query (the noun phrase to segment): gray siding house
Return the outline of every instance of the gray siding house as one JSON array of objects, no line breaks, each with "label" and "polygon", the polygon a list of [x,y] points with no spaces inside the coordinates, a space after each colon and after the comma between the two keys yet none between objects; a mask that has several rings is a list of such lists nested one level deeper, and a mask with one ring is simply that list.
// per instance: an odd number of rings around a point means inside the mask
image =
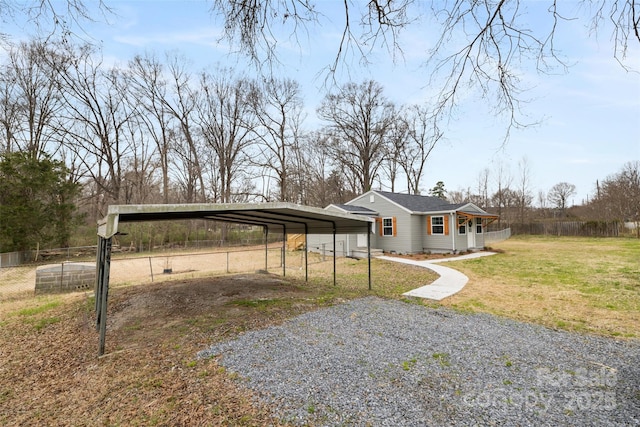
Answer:
[{"label": "gray siding house", "polygon": [[[403,194],[372,190],[344,204],[338,205],[331,204],[325,209],[339,212],[367,216],[375,219],[375,225],[371,235],[371,249],[404,254],[431,252],[457,252],[484,248],[484,234],[487,225],[499,217],[488,213],[472,203],[451,204],[437,197]],[[337,253],[351,256],[366,255],[367,235],[336,235],[336,247]],[[310,249],[319,249],[332,250],[332,236],[324,236],[310,235],[308,239]]]}]

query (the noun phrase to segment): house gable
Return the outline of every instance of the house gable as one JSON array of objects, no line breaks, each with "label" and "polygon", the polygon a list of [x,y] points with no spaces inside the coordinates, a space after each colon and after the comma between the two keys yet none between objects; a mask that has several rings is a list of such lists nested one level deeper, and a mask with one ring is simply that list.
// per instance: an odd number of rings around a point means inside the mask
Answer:
[{"label": "house gable", "polygon": [[[394,205],[397,209],[400,209],[408,213],[411,213],[411,211],[405,207],[386,197],[385,198],[384,192],[373,190],[371,190],[345,203],[348,206],[358,206],[366,208],[369,207],[373,208],[375,206],[376,211],[380,212],[379,206],[386,206],[390,204]],[[381,200],[383,203],[381,204]]]},{"label": "house gable", "polygon": [[489,214],[487,212],[480,208],[476,205],[472,203],[467,203],[457,209],[457,211],[469,213],[485,214]]}]

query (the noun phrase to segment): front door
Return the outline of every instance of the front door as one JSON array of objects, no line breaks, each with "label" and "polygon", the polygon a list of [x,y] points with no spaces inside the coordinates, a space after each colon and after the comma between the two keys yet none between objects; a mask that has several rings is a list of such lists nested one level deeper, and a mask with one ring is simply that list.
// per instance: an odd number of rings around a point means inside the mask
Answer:
[{"label": "front door", "polygon": [[366,248],[367,246],[367,234],[357,234],[357,247],[360,248]]},{"label": "front door", "polygon": [[470,219],[467,223],[467,249],[470,249],[475,248],[476,243],[475,238],[475,233],[473,219]]}]

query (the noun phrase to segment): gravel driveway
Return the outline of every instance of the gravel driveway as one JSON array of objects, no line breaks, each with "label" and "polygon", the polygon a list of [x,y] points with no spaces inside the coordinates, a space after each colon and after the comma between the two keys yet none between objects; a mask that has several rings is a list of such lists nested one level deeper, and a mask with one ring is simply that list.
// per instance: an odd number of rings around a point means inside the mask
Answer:
[{"label": "gravel driveway", "polygon": [[200,353],[201,357],[220,356],[220,364],[235,373],[285,420],[295,424],[377,426],[507,425],[578,425],[617,426],[640,425],[640,342],[609,339],[559,331],[484,314],[462,314],[446,308],[433,309],[405,302],[368,297],[298,316],[279,326],[246,333],[235,340],[218,344]]}]

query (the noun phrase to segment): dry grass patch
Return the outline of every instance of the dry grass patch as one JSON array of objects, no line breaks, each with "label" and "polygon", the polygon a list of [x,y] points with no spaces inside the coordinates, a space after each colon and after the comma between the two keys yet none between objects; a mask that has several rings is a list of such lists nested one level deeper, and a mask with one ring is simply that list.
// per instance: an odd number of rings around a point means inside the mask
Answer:
[{"label": "dry grass patch", "polygon": [[495,246],[505,252],[495,256],[460,262],[449,264],[469,276],[470,282],[460,293],[443,301],[444,305],[472,311],[483,311],[522,320],[531,321],[555,328],[587,332],[610,336],[639,337],[640,324],[640,239],[603,239],[518,236]]}]

